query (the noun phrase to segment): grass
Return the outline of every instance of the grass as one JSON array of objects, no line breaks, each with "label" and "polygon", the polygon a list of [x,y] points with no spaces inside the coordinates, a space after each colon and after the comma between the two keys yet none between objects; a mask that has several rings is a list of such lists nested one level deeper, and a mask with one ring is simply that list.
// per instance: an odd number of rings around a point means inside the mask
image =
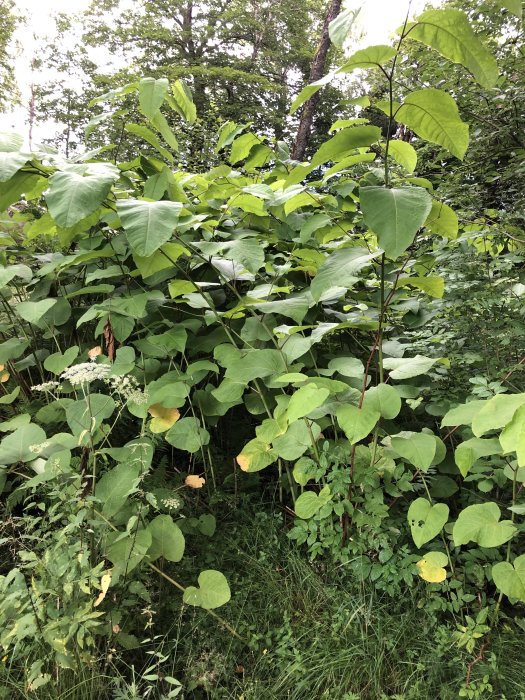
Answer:
[{"label": "grass", "polygon": [[[425,588],[413,587],[401,600],[379,595],[370,584],[361,587],[351,583],[344,570],[324,564],[313,564],[285,537],[280,516],[245,506],[241,510],[232,508],[203,552],[201,539],[197,544],[200,562],[206,559],[206,566],[222,570],[229,578],[233,593],[232,602],[218,611],[249,643],[245,644],[225,632],[217,622],[200,609],[181,606],[179,597],[169,587],[158,589],[158,596],[151,605],[153,626],[146,630],[139,649],[130,652],[102,650],[98,667],[84,667],[81,676],[61,671],[49,684],[34,692],[24,692],[10,676],[0,680],[6,698],[34,698],[38,700],[135,700],[142,698],[164,699],[174,687],[163,681],[143,679],[144,674],[174,677],[181,681],[185,700],[398,700],[455,699],[465,680],[469,663],[475,658],[457,647],[454,637],[455,626],[449,618],[440,619],[424,607]],[[480,661],[472,666],[472,688],[487,673],[492,686],[471,697],[517,700],[525,698],[521,662],[525,633],[514,624],[501,627]],[[191,550],[187,571],[180,572],[183,577],[191,577]]]}]

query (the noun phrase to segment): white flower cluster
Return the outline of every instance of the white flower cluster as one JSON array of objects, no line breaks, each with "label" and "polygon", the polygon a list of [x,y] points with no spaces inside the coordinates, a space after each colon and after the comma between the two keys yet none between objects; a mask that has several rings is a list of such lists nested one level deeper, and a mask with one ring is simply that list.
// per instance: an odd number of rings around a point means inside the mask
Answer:
[{"label": "white flower cluster", "polygon": [[178,498],[174,496],[175,497],[170,497],[162,499],[161,500],[162,505],[166,508],[170,510],[179,508],[182,504],[181,500]]},{"label": "white flower cluster", "polygon": [[133,376],[116,376],[106,378],[105,380],[114,392],[118,393],[125,401],[132,401],[138,404],[142,404],[147,402],[147,396],[140,388],[138,381]]},{"label": "white flower cluster", "polygon": [[31,386],[31,390],[36,391],[51,392],[59,387],[60,383],[56,381],[50,381],[37,385]]},{"label": "white flower cluster", "polygon": [[75,365],[65,370],[61,376],[61,378],[69,381],[71,385],[76,386],[92,382],[96,380],[105,380],[111,370],[111,366],[89,362]]}]

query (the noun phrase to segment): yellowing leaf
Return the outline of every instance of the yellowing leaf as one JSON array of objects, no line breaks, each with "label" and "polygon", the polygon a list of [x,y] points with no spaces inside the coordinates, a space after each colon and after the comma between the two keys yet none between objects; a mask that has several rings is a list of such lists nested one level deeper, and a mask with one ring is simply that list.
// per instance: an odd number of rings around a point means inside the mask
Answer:
[{"label": "yellowing leaf", "polygon": [[101,346],[96,346],[91,349],[87,353],[90,360],[95,360],[96,357],[102,354],[102,350]]},{"label": "yellowing leaf", "polygon": [[435,552],[428,552],[421,560],[416,563],[419,575],[422,579],[430,583],[440,583],[446,579],[447,572],[444,567],[448,562],[447,556],[441,552],[433,551]]},{"label": "yellowing leaf", "polygon": [[10,373],[7,371],[5,371],[5,367],[2,363],[0,366],[0,383],[4,383],[8,381],[10,377]]},{"label": "yellowing leaf", "polygon": [[104,599],[111,582],[112,578],[112,573],[113,572],[109,571],[102,576],[101,581],[101,591],[99,595],[94,603],[94,607],[97,607]]},{"label": "yellowing leaf", "polygon": [[148,413],[153,417],[150,423],[150,430],[154,433],[161,433],[170,429],[177,421],[180,417],[180,412],[175,408],[167,408],[159,404],[154,404],[148,408]]},{"label": "yellowing leaf", "polygon": [[188,475],[185,480],[185,485],[189,487],[194,489],[198,489],[202,488],[205,483],[205,479],[197,475]]}]

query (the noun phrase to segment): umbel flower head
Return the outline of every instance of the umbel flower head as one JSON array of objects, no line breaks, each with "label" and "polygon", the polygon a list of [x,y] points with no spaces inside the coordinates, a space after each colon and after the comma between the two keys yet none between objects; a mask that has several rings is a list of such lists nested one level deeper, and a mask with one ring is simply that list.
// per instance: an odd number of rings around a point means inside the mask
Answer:
[{"label": "umbel flower head", "polygon": [[111,370],[111,366],[101,364],[97,364],[90,362],[75,365],[67,369],[62,373],[61,378],[69,381],[71,385],[76,386],[92,382],[96,380],[103,380],[107,377]]}]

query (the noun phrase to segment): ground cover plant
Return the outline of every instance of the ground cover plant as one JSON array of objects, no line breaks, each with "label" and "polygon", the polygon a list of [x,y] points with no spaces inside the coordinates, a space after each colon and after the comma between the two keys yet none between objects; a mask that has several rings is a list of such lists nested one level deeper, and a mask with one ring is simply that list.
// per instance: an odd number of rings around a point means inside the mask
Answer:
[{"label": "ground cover plant", "polygon": [[[293,161],[288,145],[229,120],[222,125],[215,142],[216,166],[197,174],[177,162],[177,123],[187,129],[198,117],[188,83],[148,76],[95,98],[117,112],[121,100],[134,100],[134,119],[125,129],[146,144],[131,161],[110,160],[106,147],[69,158],[49,147],[25,148],[22,137],[10,133],[0,136],[0,293],[1,485],[3,510],[0,588],[0,691],[5,697],[320,698],[524,697],[518,670],[525,598],[523,539],[525,464],[525,388],[523,384],[523,242],[515,228],[509,240],[504,226],[459,216],[439,192],[449,162],[465,158],[470,130],[450,92],[426,85],[413,90],[397,77],[414,44],[426,46],[445,71],[453,64],[488,97],[502,86],[497,63],[459,9],[431,9],[400,27],[396,44],[361,49],[326,77],[301,91],[291,107],[293,112],[337,76],[372,70],[384,92],[365,103],[384,116],[382,127],[353,112],[333,124],[329,136],[308,161]],[[429,147],[444,165],[438,176],[418,171],[419,148],[427,159]],[[350,17],[342,15],[330,25],[335,43]],[[519,22],[519,7],[503,2]]]}]

